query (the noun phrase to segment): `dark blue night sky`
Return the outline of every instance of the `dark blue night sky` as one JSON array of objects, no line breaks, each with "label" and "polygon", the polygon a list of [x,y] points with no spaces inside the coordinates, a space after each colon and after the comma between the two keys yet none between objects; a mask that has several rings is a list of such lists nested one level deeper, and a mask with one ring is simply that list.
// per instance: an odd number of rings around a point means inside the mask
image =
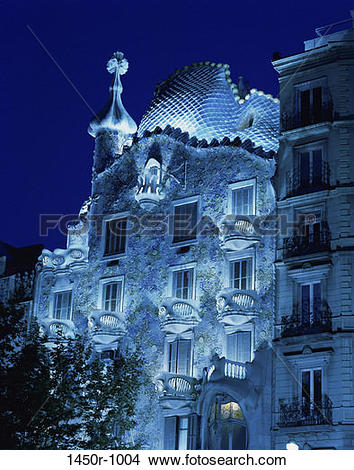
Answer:
[{"label": "dark blue night sky", "polygon": [[[97,111],[106,103],[111,76],[105,71],[106,63],[116,49],[123,51],[130,64],[129,72],[123,77],[123,100],[125,107],[138,124],[152,97],[155,85],[164,79],[176,69],[192,63],[206,60],[229,63],[233,82],[242,74],[252,86],[278,97],[277,77],[270,62],[274,51],[279,51],[283,56],[303,51],[302,40],[315,37],[314,28],[350,18],[349,10],[353,6],[351,1],[330,2],[301,0],[294,3],[284,1],[178,1],[93,1],[84,0],[52,2],[44,1],[0,1],[0,52],[1,152],[1,192],[2,210],[0,239],[16,246],[43,242],[47,248],[65,247],[65,238],[54,230],[45,238],[39,236],[39,214],[54,213],[76,213],[90,193],[90,182],[94,139],[87,134],[87,127],[92,114],[89,107]],[[79,91],[89,105],[85,104],[28,29],[28,24]]]}]

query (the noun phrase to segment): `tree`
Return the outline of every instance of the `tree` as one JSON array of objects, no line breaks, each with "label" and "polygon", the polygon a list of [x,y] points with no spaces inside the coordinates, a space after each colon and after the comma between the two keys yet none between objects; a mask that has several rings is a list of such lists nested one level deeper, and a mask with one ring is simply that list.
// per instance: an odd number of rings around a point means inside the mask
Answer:
[{"label": "tree", "polygon": [[[38,326],[34,324],[30,332],[26,335],[23,314],[12,307],[0,306],[0,353],[5,352],[6,361],[0,366],[0,448],[5,449],[69,449],[136,448],[138,443],[132,445],[127,438],[127,432],[135,426],[134,416],[137,391],[143,382],[145,364],[138,353],[130,354],[127,350],[122,354],[116,354],[115,360],[103,360],[94,351],[87,336],[67,340],[60,336],[53,347],[48,348],[48,339],[41,335]],[[2,328],[3,320],[7,316],[12,317],[6,328]]]}]

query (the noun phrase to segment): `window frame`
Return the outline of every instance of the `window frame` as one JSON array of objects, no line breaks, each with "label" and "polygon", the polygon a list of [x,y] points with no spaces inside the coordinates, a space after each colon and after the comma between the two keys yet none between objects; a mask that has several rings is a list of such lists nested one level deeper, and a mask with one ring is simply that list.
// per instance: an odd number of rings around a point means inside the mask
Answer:
[{"label": "window frame", "polygon": [[[172,211],[169,222],[169,232],[170,244],[171,248],[187,246],[192,245],[197,243],[199,238],[199,228],[201,209],[201,199],[199,195],[195,195],[197,196],[193,196],[177,200],[171,202],[171,207]],[[189,240],[185,240],[176,242],[174,242],[174,230],[175,226],[174,222],[175,212],[175,208],[178,206],[189,205],[187,204],[197,203],[196,224],[196,231],[195,238]]]},{"label": "window frame", "polygon": [[321,372],[321,401],[323,400],[324,394],[324,370],[323,366],[315,366],[311,367],[307,367],[301,368],[299,370],[300,381],[299,379],[299,396],[302,399],[303,388],[302,375],[305,372],[310,372],[310,408],[313,409],[314,405],[314,381],[315,383],[314,376],[314,372],[320,370]]},{"label": "window frame", "polygon": [[[63,288],[55,290],[52,292],[50,305],[51,317],[53,320],[66,321],[72,321],[73,317],[73,294],[72,296],[73,291],[72,287],[66,287],[68,288]],[[70,307],[69,318],[59,318],[55,316],[56,301],[57,295],[67,293],[69,293],[69,291],[71,295],[70,302]]]},{"label": "window frame", "polygon": [[[252,178],[245,180],[239,181],[228,185],[227,209],[227,213],[231,215],[237,215],[252,216],[256,215],[257,211],[256,198],[257,191],[256,190],[257,182],[257,178]],[[252,187],[252,199],[253,197],[252,206],[252,213],[248,214],[233,214],[233,195],[234,191],[245,188],[247,187]]]},{"label": "window frame", "polygon": [[[313,152],[321,149],[321,165],[322,165],[328,162],[327,147],[327,139],[321,139],[306,144],[298,145],[293,148],[293,169],[299,172],[299,178],[301,177],[300,160],[301,159],[300,155],[304,153],[309,153],[309,182],[308,186],[311,187],[315,184],[313,178],[314,171],[313,158]],[[322,167],[321,170],[322,173]]]},{"label": "window frame", "polygon": [[230,272],[230,263],[236,261],[242,260],[246,258],[252,258],[251,275],[251,287],[249,290],[257,290],[256,266],[256,252],[254,248],[250,248],[241,251],[226,253],[225,257],[224,270],[223,275],[224,273],[224,288],[229,290],[231,285]]},{"label": "window frame", "polygon": [[310,116],[314,113],[313,102],[313,90],[318,87],[322,88],[321,99],[321,110],[323,107],[329,101],[328,94],[328,76],[324,76],[314,79],[305,81],[305,82],[294,84],[295,105],[296,113],[300,118],[301,114],[301,92],[309,90],[310,94],[309,112]]},{"label": "window frame", "polygon": [[102,257],[102,261],[106,261],[118,259],[122,258],[127,256],[128,234],[125,237],[124,248],[124,252],[120,253],[111,253],[113,254],[106,253],[106,246],[107,228],[109,223],[114,220],[127,219],[127,232],[129,232],[129,218],[130,212],[120,212],[122,213],[111,214],[104,217],[102,223],[103,224],[102,229],[102,238],[101,247]]},{"label": "window frame", "polygon": [[179,271],[191,270],[193,274],[192,287],[192,295],[190,299],[184,299],[187,300],[195,300],[197,296],[196,289],[197,285],[196,278],[196,263],[194,262],[195,263],[190,263],[181,265],[171,266],[169,268],[168,291],[168,296],[171,297],[175,297],[173,290],[174,282],[174,274]]},{"label": "window frame", "polygon": [[121,284],[121,296],[119,304],[119,309],[115,311],[109,311],[112,313],[119,313],[123,311],[124,293],[124,280],[125,280],[123,275],[119,275],[119,276],[110,277],[106,278],[103,278],[99,280],[99,285],[98,294],[97,307],[99,310],[106,311],[104,307],[104,302],[103,298],[104,290],[106,285],[115,282],[120,282]]}]

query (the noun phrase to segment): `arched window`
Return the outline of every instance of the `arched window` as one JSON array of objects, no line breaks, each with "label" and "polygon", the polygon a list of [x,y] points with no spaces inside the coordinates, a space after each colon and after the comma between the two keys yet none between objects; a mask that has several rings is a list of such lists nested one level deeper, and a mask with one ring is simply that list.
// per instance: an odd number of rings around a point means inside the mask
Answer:
[{"label": "arched window", "polygon": [[217,395],[211,407],[210,411],[208,424],[209,428],[209,449],[217,450],[246,449],[247,447],[247,429],[245,419],[240,405],[229,396]]}]

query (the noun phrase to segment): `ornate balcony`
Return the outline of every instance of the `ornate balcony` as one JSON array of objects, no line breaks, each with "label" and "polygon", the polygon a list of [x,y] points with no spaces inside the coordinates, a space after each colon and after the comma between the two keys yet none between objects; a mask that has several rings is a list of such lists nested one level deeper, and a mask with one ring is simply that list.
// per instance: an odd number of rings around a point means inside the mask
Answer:
[{"label": "ornate balcony", "polygon": [[88,325],[90,330],[90,334],[94,343],[97,345],[106,345],[117,342],[125,333],[124,320],[122,314],[116,312],[104,311],[100,310],[93,314],[89,318]]},{"label": "ornate balcony", "polygon": [[279,400],[279,421],[278,423],[279,427],[308,426],[317,425],[332,425],[332,403],[328,396],[324,395],[322,400],[317,402],[304,401],[298,398],[286,401],[287,400]]},{"label": "ornate balcony", "polygon": [[320,225],[320,230],[316,233],[314,232],[307,235],[295,235],[291,237],[284,239],[283,244],[283,257],[286,258],[311,254],[329,250],[331,238],[330,231],[326,222],[322,221]]},{"label": "ornate balcony", "polygon": [[156,378],[156,387],[159,394],[160,399],[169,397],[173,397],[189,399],[196,399],[197,390],[196,388],[197,380],[193,377],[165,372]]},{"label": "ornate balcony", "polygon": [[320,309],[316,309],[314,312],[304,311],[299,311],[295,310],[290,316],[282,316],[281,335],[283,337],[288,337],[320,333],[327,332],[331,332],[332,329],[331,312],[327,304],[324,304]]},{"label": "ornate balcony", "polygon": [[51,318],[44,318],[40,324],[41,332],[45,335],[50,339],[67,339],[69,338],[74,339],[76,330],[73,321],[69,320],[63,320]]},{"label": "ornate balcony", "polygon": [[322,104],[322,107],[317,110],[313,110],[305,115],[306,114],[301,115],[300,113],[283,113],[281,119],[281,130],[282,132],[299,128],[321,123],[326,122],[333,122],[333,103],[330,101]]},{"label": "ornate balcony", "polygon": [[161,179],[161,164],[154,158],[150,158],[147,163],[145,167],[143,175],[139,177],[139,182],[135,198],[144,209],[149,210],[153,209],[157,205],[159,204],[160,200],[164,198],[164,194],[162,190]]},{"label": "ornate balcony", "polygon": [[330,188],[330,175],[329,166],[327,162],[322,162],[318,171],[318,174],[314,174],[310,176],[310,172],[306,173],[302,172],[300,168],[296,168],[291,171],[287,172],[286,177],[287,196],[295,196],[314,192]]},{"label": "ornate balcony", "polygon": [[165,300],[160,307],[159,312],[159,316],[161,323],[162,330],[176,333],[181,333],[197,325],[201,320],[198,310],[194,301],[183,299],[170,297]]},{"label": "ornate balcony", "polygon": [[256,232],[254,222],[255,216],[232,215],[228,215],[221,221],[221,240],[222,242],[221,247],[226,250],[233,251],[243,250],[260,241],[260,237]]},{"label": "ornate balcony", "polygon": [[229,288],[222,291],[217,295],[216,300],[217,310],[218,314],[217,317],[219,321],[225,324],[233,325],[237,326],[245,323],[256,316],[257,316],[259,307],[258,296],[256,292],[251,290],[242,290],[233,288]]},{"label": "ornate balcony", "polygon": [[215,382],[220,380],[229,379],[237,379],[242,380],[246,379],[246,364],[229,360],[224,357],[219,357],[216,353],[212,359],[211,365],[209,367],[207,371],[206,378],[206,382]]}]

